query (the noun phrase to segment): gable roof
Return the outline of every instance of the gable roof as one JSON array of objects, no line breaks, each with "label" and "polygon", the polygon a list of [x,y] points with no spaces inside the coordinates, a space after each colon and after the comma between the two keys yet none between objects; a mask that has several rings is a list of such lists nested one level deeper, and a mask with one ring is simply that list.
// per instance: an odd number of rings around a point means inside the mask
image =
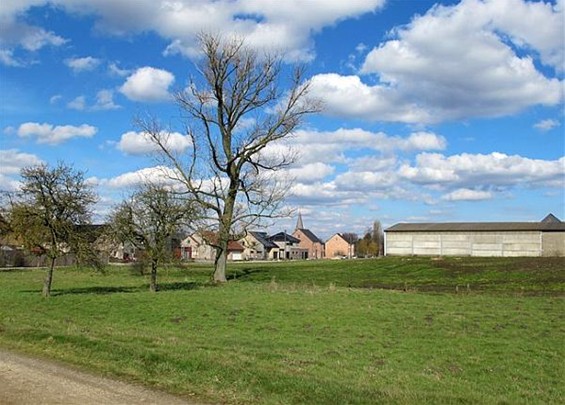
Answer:
[{"label": "gable roof", "polygon": [[228,252],[233,251],[243,251],[245,250],[243,246],[237,241],[233,240],[229,240],[228,243],[228,249],[227,247]]},{"label": "gable roof", "polygon": [[250,234],[260,243],[266,248],[276,248],[278,247],[275,243],[270,240],[266,232],[250,231],[249,230],[249,234]]},{"label": "gable roof", "polygon": [[308,229],[297,229],[297,231],[301,231],[311,242],[323,244],[324,242],[316,236],[313,232]]},{"label": "gable roof", "polygon": [[283,242],[284,241],[294,244],[294,243],[298,243],[301,241],[300,240],[291,235],[290,235],[285,232],[280,232],[278,233],[273,235],[269,237],[269,240],[274,242],[275,241]]},{"label": "gable roof", "polygon": [[484,232],[507,231],[543,231],[547,232],[558,231],[565,231],[565,223],[561,222],[557,223],[553,222],[459,222],[457,223],[400,223],[392,226],[385,230],[385,232]]},{"label": "gable roof", "polygon": [[350,245],[351,245],[355,244],[351,242],[346,239],[342,233],[337,233],[333,235],[328,239],[328,241],[332,239],[335,236],[337,236],[344,241]]},{"label": "gable roof", "polygon": [[540,222],[545,223],[558,223],[562,222],[556,216],[551,213],[550,213]]}]

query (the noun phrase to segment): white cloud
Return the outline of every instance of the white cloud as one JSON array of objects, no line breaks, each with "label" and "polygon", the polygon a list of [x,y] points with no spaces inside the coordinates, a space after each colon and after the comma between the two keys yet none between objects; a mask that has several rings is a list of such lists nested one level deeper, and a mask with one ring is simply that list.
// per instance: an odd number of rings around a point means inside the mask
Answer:
[{"label": "white cloud", "polygon": [[168,91],[175,78],[173,74],[165,70],[148,67],[143,67],[136,70],[133,74],[129,76],[124,84],[120,87],[120,91],[128,98],[135,101],[151,101],[151,102],[167,100],[171,97]]},{"label": "white cloud", "polygon": [[289,169],[286,172],[293,180],[298,182],[305,183],[309,183],[318,181],[322,180],[326,177],[333,174],[335,172],[335,168],[328,164],[320,162],[310,163],[302,166]]},{"label": "white cloud", "polygon": [[[117,145],[117,148],[123,152],[132,155],[142,155],[157,152],[159,149],[150,139],[147,133],[130,131],[122,134],[120,141]],[[187,135],[183,135],[177,132],[168,133],[163,131],[160,135],[161,140],[171,152],[182,152],[188,148],[191,144],[191,138]]]},{"label": "white cloud", "polygon": [[6,66],[14,67],[18,67],[25,66],[23,62],[14,57],[13,52],[12,50],[4,49],[0,49],[0,64],[2,64]]},{"label": "white cloud", "polygon": [[130,188],[139,186],[147,183],[158,184],[175,184],[175,180],[170,180],[176,178],[175,173],[169,168],[165,166],[154,166],[156,167],[145,168],[135,171],[125,173],[110,179],[103,179],[97,180],[99,185],[117,189]]},{"label": "white cloud", "polygon": [[[97,15],[96,30],[107,34],[123,36],[134,33],[153,31],[171,42],[164,53],[179,53],[193,57],[198,53],[196,39],[197,35],[202,32],[216,32],[246,38],[247,43],[252,47],[285,52],[288,59],[306,61],[314,58],[312,35],[327,26],[331,26],[342,20],[355,17],[378,10],[385,4],[385,0],[357,0],[353,1],[331,0],[287,0],[283,2],[274,0],[255,0],[223,1],[207,0],[191,1],[185,0],[169,1],[137,0],[133,8],[130,0],[97,1],[87,0],[53,0],[49,3],[60,7],[69,12],[84,15]],[[47,4],[46,0],[22,0],[6,7],[2,14],[11,21],[14,26],[10,31],[22,30],[23,24],[16,24],[16,16],[21,16],[33,5]],[[55,35],[44,31],[43,36]]]},{"label": "white cloud", "polygon": [[357,76],[343,76],[336,74],[320,74],[312,78],[313,93],[325,101],[327,114],[377,121],[394,121],[410,123],[430,123],[476,117],[495,117],[513,114],[535,105],[556,105],[562,101],[563,82],[537,71],[534,61],[539,59],[558,70],[562,68],[564,51],[562,7],[541,3],[527,3],[521,0],[501,0],[493,1],[467,0],[452,6],[435,6],[424,15],[415,17],[408,25],[394,29],[391,33],[392,39],[380,44],[369,53],[361,69],[362,74],[377,76],[378,82],[374,84],[373,76],[365,83]]},{"label": "white cloud", "polygon": [[512,156],[495,152],[487,155],[481,154],[470,154],[466,153],[447,157],[441,154],[433,153],[423,153],[417,156],[415,165],[403,164],[398,171],[400,177],[416,184],[426,185],[471,188],[480,187],[508,187],[513,186],[536,187],[548,186],[563,187],[565,179],[565,157],[555,160],[546,160],[532,159],[516,155]]},{"label": "white cloud", "polygon": [[376,151],[390,154],[395,151],[419,151],[444,150],[447,144],[445,138],[431,132],[415,132],[406,137],[388,135],[382,132],[372,132],[357,128],[351,129],[340,128],[334,131],[322,131],[298,130],[290,141],[299,154],[299,161],[303,164],[322,161],[327,162],[345,162],[349,151],[361,150]]},{"label": "white cloud", "polygon": [[114,94],[113,90],[105,89],[101,89],[103,90],[98,91],[96,97],[96,103],[90,108],[93,110],[113,110],[121,108],[119,105],[115,104],[113,98]]},{"label": "white cloud", "polygon": [[85,96],[79,96],[67,103],[67,107],[71,109],[74,109],[80,111],[84,110],[86,107],[86,100]]},{"label": "white cloud", "polygon": [[116,76],[121,77],[125,77],[131,74],[130,70],[120,68],[116,62],[115,62],[108,64],[108,70],[110,74]]},{"label": "white cloud", "polygon": [[40,5],[44,1],[36,0],[23,0],[19,1],[2,1],[0,8],[0,45],[2,48],[0,51],[0,63],[8,66],[19,67],[25,66],[29,63],[13,56],[15,50],[34,52],[46,46],[60,46],[67,42],[67,40],[55,34],[40,27],[30,25],[24,22],[22,16],[26,10],[35,5]]},{"label": "white cloud", "polygon": [[42,124],[31,122],[27,122],[19,126],[17,133],[21,138],[27,138],[36,137],[38,143],[56,145],[73,138],[80,137],[90,138],[97,133],[97,128],[86,124],[83,124],[79,126],[66,125],[60,126],[55,126],[51,124],[44,123]]},{"label": "white cloud", "polygon": [[545,119],[536,123],[533,127],[538,130],[543,131],[549,131],[555,128],[560,126],[560,122],[554,119]]},{"label": "white cloud", "polygon": [[35,166],[44,163],[35,155],[23,152],[16,149],[11,149],[7,150],[0,150],[0,190],[7,191],[13,191],[18,189],[21,183],[16,178],[19,174],[22,168],[31,166]]},{"label": "white cloud", "polygon": [[50,98],[49,103],[52,105],[56,104],[62,99],[62,95],[58,94],[56,94]]},{"label": "white cloud", "polygon": [[100,65],[101,61],[102,60],[89,56],[87,57],[66,59],[64,62],[71,70],[76,73],[93,70]]},{"label": "white cloud", "polygon": [[402,95],[393,88],[379,85],[371,86],[364,84],[358,76],[343,76],[333,73],[316,75],[310,80],[312,96],[324,100],[324,113],[331,115],[365,119],[371,121],[396,121],[410,123],[422,123],[434,121],[433,115],[415,101],[403,100]]},{"label": "white cloud", "polygon": [[19,174],[20,170],[25,167],[38,165],[43,162],[35,155],[23,152],[16,149],[10,149],[8,150],[0,150],[0,162],[3,162],[0,166],[0,175],[10,175]]},{"label": "white cloud", "polygon": [[489,191],[477,190],[473,189],[461,188],[449,193],[442,196],[442,200],[453,201],[478,201],[492,199],[493,197],[493,193]]}]

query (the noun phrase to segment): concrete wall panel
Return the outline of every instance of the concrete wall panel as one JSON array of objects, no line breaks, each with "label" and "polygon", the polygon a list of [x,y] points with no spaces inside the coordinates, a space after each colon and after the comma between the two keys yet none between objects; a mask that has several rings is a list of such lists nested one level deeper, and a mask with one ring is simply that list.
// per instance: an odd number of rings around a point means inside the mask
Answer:
[{"label": "concrete wall panel", "polygon": [[536,231],[524,232],[447,232],[443,233],[397,232],[387,232],[387,254],[392,255],[445,255],[494,257],[509,256],[565,256],[565,232],[547,232],[541,233]]},{"label": "concrete wall panel", "polygon": [[542,235],[542,256],[565,256],[565,232],[543,232]]}]

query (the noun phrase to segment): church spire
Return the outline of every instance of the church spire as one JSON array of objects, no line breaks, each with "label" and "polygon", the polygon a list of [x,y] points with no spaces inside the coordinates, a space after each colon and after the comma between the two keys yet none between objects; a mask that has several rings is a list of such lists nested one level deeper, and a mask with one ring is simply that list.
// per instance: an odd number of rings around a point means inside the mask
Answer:
[{"label": "church spire", "polygon": [[304,229],[304,227],[302,217],[300,212],[299,212],[296,226],[296,230],[303,229]]}]

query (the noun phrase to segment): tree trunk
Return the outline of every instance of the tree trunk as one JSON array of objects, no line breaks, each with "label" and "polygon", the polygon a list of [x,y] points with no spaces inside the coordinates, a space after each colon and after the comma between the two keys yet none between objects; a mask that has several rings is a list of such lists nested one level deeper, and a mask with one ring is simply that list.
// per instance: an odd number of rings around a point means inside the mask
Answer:
[{"label": "tree trunk", "polygon": [[220,245],[226,245],[216,249],[217,250],[215,262],[215,268],[213,276],[213,281],[217,283],[223,283],[227,281],[226,276],[227,252],[227,242],[225,244],[220,242]]},{"label": "tree trunk", "polygon": [[53,274],[55,265],[55,258],[51,258],[51,263],[49,268],[45,279],[44,282],[42,294],[45,297],[49,297],[51,292],[51,287],[53,278]]},{"label": "tree trunk", "polygon": [[158,288],[157,283],[157,267],[158,265],[157,260],[153,259],[151,262],[151,268],[150,287],[150,291],[153,292],[157,292]]},{"label": "tree trunk", "polygon": [[230,188],[227,196],[225,200],[225,204],[223,214],[220,220],[220,226],[218,234],[218,247],[216,251],[215,268],[213,276],[214,282],[222,283],[227,281],[226,274],[228,247],[233,216],[234,207],[237,194],[237,181],[238,175],[231,175],[232,179],[230,182]]}]

